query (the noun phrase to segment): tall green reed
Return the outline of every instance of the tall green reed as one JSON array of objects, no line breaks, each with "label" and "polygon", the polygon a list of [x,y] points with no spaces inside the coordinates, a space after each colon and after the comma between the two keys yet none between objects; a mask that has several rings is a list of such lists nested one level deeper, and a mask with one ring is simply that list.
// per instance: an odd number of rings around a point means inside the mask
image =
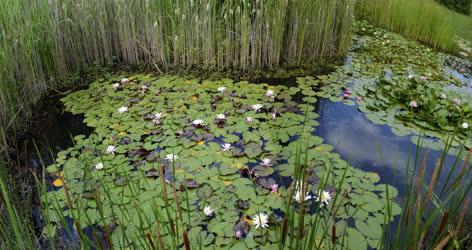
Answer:
[{"label": "tall green reed", "polygon": [[356,18],[368,20],[371,23],[390,30],[394,31],[438,49],[453,52],[457,49],[456,39],[457,29],[469,29],[459,22],[455,24],[449,20],[455,16],[450,15],[451,12],[432,0],[358,0],[356,8]]},{"label": "tall green reed", "polygon": [[52,89],[66,87],[62,81],[73,73],[90,65],[102,64],[149,65],[160,71],[175,69],[234,70],[271,69],[281,66],[294,67],[305,66],[328,59],[342,56],[348,49],[353,16],[354,0],[276,0],[272,1],[264,0],[251,1],[247,0],[143,0],[131,1],[99,0],[68,0],[58,1],[38,0],[33,2],[25,0],[5,0],[0,11],[0,101],[0,125],[7,132],[24,125],[23,120],[32,116],[32,105]]}]

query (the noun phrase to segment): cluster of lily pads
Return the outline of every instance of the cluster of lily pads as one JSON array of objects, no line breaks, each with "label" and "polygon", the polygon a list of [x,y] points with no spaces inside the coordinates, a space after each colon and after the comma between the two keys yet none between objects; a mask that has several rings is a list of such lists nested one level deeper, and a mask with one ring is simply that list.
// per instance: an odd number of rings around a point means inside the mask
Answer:
[{"label": "cluster of lily pads", "polygon": [[[351,249],[365,249],[378,246],[382,236],[382,225],[389,222],[385,220],[387,209],[393,216],[399,214],[400,209],[392,200],[398,193],[394,187],[378,183],[380,179],[379,175],[361,171],[350,166],[336,154],[331,152],[332,147],[313,134],[317,125],[315,107],[317,91],[312,85],[300,83],[298,87],[272,86],[224,79],[215,81],[191,79],[174,76],[133,75],[126,78],[117,77],[97,80],[87,89],[70,94],[63,99],[66,109],[75,114],[83,114],[87,125],[95,129],[90,136],[76,136],[74,146],[58,154],[56,163],[46,168],[52,179],[51,190],[42,196],[50,227],[60,227],[62,218],[73,218],[83,228],[91,227],[111,232],[112,242],[125,242],[131,246],[157,227],[164,238],[176,229],[187,231],[190,242],[198,242],[206,246],[250,248],[271,247],[279,243],[280,228],[286,216],[287,207],[306,211],[305,221],[308,225],[321,216],[325,219],[316,232],[314,240],[319,244],[329,246],[335,237],[343,237],[342,245]],[[299,158],[303,158],[305,178],[296,180]],[[336,225],[336,236],[330,235],[332,226]]]},{"label": "cluster of lily pads", "polygon": [[406,39],[399,35],[372,26],[366,23],[359,22],[356,26],[356,33],[354,37],[353,45],[344,65],[339,67],[333,73],[315,78],[311,77],[299,78],[300,84],[306,84],[319,89],[316,96],[335,101],[342,101],[348,104],[357,106],[373,123],[389,125],[395,134],[402,136],[413,133],[441,139],[440,141],[433,139],[425,140],[424,146],[439,149],[444,148],[445,142],[454,135],[453,146],[463,145],[468,149],[472,148],[471,132],[469,126],[472,122],[472,95],[464,91],[457,91],[455,87],[472,88],[465,82],[460,82],[445,71],[449,66],[467,77],[470,65],[470,61],[449,56],[436,52],[416,42]]}]

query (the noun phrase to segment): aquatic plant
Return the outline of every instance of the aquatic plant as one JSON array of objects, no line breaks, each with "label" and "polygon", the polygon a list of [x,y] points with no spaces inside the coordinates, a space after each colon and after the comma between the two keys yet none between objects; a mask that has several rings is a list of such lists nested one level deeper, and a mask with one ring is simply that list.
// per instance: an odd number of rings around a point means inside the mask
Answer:
[{"label": "aquatic plant", "polygon": [[[89,67],[96,65],[119,65],[140,66],[144,64],[159,72],[167,71],[171,69],[192,70],[197,68],[214,71],[226,69],[242,70],[284,67],[305,67],[344,55],[350,43],[350,33],[353,20],[354,0],[301,0],[249,1],[245,0],[231,1],[205,0],[148,0],[126,1],[104,0],[72,0],[56,1],[40,0],[32,2],[27,0],[6,0],[0,14],[0,77],[3,83],[0,87],[0,126],[9,131],[18,128],[32,115],[31,107],[52,89],[70,88],[85,82],[80,72],[89,72]],[[129,83],[129,79],[123,78],[113,89],[117,89]],[[92,69],[103,73],[103,69],[99,66]]]},{"label": "aquatic plant", "polygon": [[[367,118],[377,124],[388,124],[394,133],[400,136],[423,133],[428,136],[441,139],[440,141],[434,140],[424,140],[424,146],[436,149],[444,148],[446,142],[454,132],[458,130],[451,144],[455,146],[464,144],[467,149],[472,148],[472,142],[466,130],[459,130],[462,123],[470,123],[472,118],[472,96],[455,90],[451,86],[463,86],[464,84],[448,74],[444,66],[447,57],[397,35],[364,23],[357,23],[355,41],[355,45],[348,56],[352,60],[350,64],[340,67],[333,73],[315,78],[307,77],[296,79],[301,84],[306,84],[319,89],[315,95],[337,102],[341,101],[347,104],[358,106],[359,110],[365,113]],[[449,153],[457,154],[457,150],[453,147]],[[387,45],[383,43],[387,38],[391,42]],[[349,90],[350,94],[346,99],[345,95]]]},{"label": "aquatic plant", "polygon": [[[270,86],[277,96],[266,98],[267,86],[263,84],[253,84],[226,79],[218,81],[202,81],[171,76],[134,75],[128,77],[130,82],[117,92],[112,85],[122,77],[115,77],[102,82],[96,81],[87,89],[69,95],[63,99],[68,111],[85,114],[85,122],[96,131],[88,137],[77,136],[73,147],[58,154],[57,162],[46,169],[53,179],[61,179],[64,185],[42,195],[42,200],[46,202],[44,214],[62,214],[48,219],[51,229],[47,234],[52,237],[65,226],[60,217],[70,217],[83,228],[94,227],[107,232],[112,242],[121,246],[146,246],[149,242],[146,235],[157,235],[156,226],[161,229],[160,236],[167,247],[183,244],[181,236],[185,231],[190,244],[214,245],[222,247],[240,246],[245,247],[286,245],[292,249],[311,244],[309,235],[317,239],[316,244],[333,244],[328,234],[333,222],[337,223],[340,242],[365,248],[378,245],[380,238],[367,232],[362,232],[347,223],[349,219],[367,221],[379,227],[386,223],[384,185],[375,184],[379,181],[378,175],[354,169],[331,151],[332,147],[322,143],[322,139],[313,135],[317,124],[316,120],[314,92],[308,94],[309,84],[296,87]],[[225,113],[225,125],[220,127],[218,123],[204,123],[205,117],[213,117]],[[293,102],[291,97],[301,91],[307,92],[306,105]],[[155,110],[164,110],[167,116],[157,125],[152,122]],[[116,145],[115,155],[107,154],[105,150],[94,150],[98,145]],[[126,113],[118,114],[112,111],[123,104],[130,107]],[[102,161],[105,168],[98,171],[90,168],[91,163]],[[144,83],[149,91],[145,93],[137,91]],[[400,208],[393,204],[392,214],[399,214]],[[221,85],[227,86],[223,93],[215,91]],[[275,109],[277,114],[276,123],[270,117]],[[254,117],[251,123],[246,122],[247,115]],[[251,107],[258,102],[257,112]],[[388,186],[391,193],[396,192],[395,188]],[[69,201],[82,204],[70,206]],[[278,236],[281,230],[289,233]],[[314,194],[319,194],[318,200],[313,199]],[[195,117],[203,117],[195,123]],[[284,225],[284,219],[291,222]]]}]

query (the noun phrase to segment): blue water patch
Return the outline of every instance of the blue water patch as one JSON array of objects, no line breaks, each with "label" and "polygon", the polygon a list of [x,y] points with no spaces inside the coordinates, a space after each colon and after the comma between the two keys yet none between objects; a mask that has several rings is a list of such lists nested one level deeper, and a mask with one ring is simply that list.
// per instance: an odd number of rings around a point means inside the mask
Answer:
[{"label": "blue water patch", "polygon": [[[327,100],[320,100],[317,109],[319,126],[317,128],[316,134],[324,139],[326,143],[334,146],[334,151],[353,166],[366,171],[378,173],[381,178],[380,182],[392,185],[399,189],[400,196],[404,196],[406,191],[403,184],[405,183],[407,170],[408,165],[411,172],[416,161],[416,167],[418,172],[422,164],[423,160],[426,160],[425,182],[429,184],[437,160],[441,158],[443,152],[426,148],[419,147],[412,142],[410,136],[396,136],[387,125],[377,125],[369,121],[367,117],[354,106],[350,106],[339,102],[334,103]],[[440,192],[439,187],[442,187],[447,178],[447,174],[454,164],[456,157],[451,155],[447,155],[439,178],[436,192]],[[463,162],[460,160],[451,178],[455,178],[463,166]],[[451,185],[451,179],[447,182]]]}]

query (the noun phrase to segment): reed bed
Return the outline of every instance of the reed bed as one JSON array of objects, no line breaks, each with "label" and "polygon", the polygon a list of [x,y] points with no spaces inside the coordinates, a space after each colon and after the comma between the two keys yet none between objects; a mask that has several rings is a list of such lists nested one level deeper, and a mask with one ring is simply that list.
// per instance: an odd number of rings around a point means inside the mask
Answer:
[{"label": "reed bed", "polygon": [[471,29],[460,22],[455,22],[455,16],[450,14],[452,12],[432,0],[358,0],[356,8],[356,17],[359,19],[364,19],[376,25],[399,33],[428,45],[434,48],[450,52],[454,52],[457,48],[456,39],[457,29]]},{"label": "reed bed", "polygon": [[6,131],[11,131],[32,115],[31,107],[51,89],[66,87],[63,80],[72,74],[91,65],[150,65],[160,72],[175,68],[188,70],[201,69],[210,71],[233,69],[239,70],[270,69],[281,66],[296,67],[318,63],[324,59],[339,57],[348,50],[353,16],[354,0],[273,0],[224,0],[138,0],[134,1],[112,0],[65,0],[61,1],[41,0],[32,1],[22,0],[5,0],[0,11],[0,120],[1,127]]}]

